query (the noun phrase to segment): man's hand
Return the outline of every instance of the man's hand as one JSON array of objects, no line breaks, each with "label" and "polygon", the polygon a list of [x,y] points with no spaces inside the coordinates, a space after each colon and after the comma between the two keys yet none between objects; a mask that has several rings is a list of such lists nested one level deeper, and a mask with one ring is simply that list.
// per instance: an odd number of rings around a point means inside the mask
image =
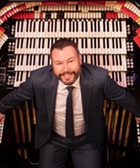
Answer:
[{"label": "man's hand", "polygon": [[0,123],[3,123],[5,119],[5,114],[0,113]]},{"label": "man's hand", "polygon": [[140,117],[135,117],[136,123],[140,124]]}]

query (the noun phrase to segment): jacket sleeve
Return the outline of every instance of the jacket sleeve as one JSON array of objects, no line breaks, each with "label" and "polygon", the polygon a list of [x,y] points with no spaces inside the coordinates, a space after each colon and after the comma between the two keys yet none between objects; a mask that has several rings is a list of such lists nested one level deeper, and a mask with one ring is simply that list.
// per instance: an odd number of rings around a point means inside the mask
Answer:
[{"label": "jacket sleeve", "polygon": [[107,75],[105,82],[104,89],[105,97],[108,99],[113,101],[124,108],[125,108],[130,112],[131,112],[136,116],[140,117],[140,103],[132,93],[125,88],[120,86],[112,79],[108,76]]},{"label": "jacket sleeve", "polygon": [[29,78],[25,81],[27,82],[22,83],[19,87],[16,88],[5,96],[0,100],[0,111],[1,113],[5,113],[6,112],[12,108],[13,108],[18,105],[19,105],[25,101],[26,100],[32,99],[34,96],[34,91],[32,85],[31,78]]}]

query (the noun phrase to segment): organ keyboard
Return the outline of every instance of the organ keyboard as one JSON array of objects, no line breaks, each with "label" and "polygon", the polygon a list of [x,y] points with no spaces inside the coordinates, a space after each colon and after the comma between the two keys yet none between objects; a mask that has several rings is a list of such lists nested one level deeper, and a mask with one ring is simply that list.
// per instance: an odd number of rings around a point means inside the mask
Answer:
[{"label": "organ keyboard", "polygon": [[[6,13],[8,18],[10,17],[11,28],[8,43],[8,52],[9,60],[7,70],[7,89],[17,87],[27,79],[30,75],[31,71],[47,65],[51,65],[51,60],[49,54],[51,45],[59,38],[64,37],[70,38],[77,43],[82,57],[82,62],[97,65],[108,69],[110,77],[114,79],[118,84],[132,90],[134,89],[135,76],[134,61],[134,46],[137,45],[140,47],[138,28],[136,32],[137,34],[134,42],[133,36],[135,35],[135,21],[136,23],[136,29],[140,24],[140,16],[139,9],[130,2],[128,1],[103,1],[95,2],[91,1],[65,2],[46,2],[20,2],[9,4],[5,12],[2,8],[0,15],[0,24],[2,24],[5,20],[4,14]],[[6,42],[7,37],[4,33],[4,29],[0,29],[2,32],[2,41]],[[4,44],[0,44],[1,47]]]},{"label": "organ keyboard", "polygon": [[[82,55],[82,59],[84,63],[95,64],[99,66],[103,67],[109,70],[109,75],[115,79],[121,86],[123,86],[127,87],[126,79],[126,75],[125,71],[127,70],[126,65],[126,57],[123,55]],[[16,87],[20,85],[19,84],[25,81],[30,75],[30,71],[40,68],[51,63],[51,61],[49,57],[49,55],[30,55],[26,54],[28,55],[16,55],[15,68],[16,73],[15,76],[15,82],[14,86]],[[26,70],[26,71],[23,70],[27,69]],[[113,71],[115,72],[110,72]],[[120,71],[122,72],[119,72]]]},{"label": "organ keyboard", "polygon": [[32,20],[30,19],[16,22],[15,29],[15,37],[18,38],[41,38],[45,37],[52,38],[57,37],[57,38],[65,36],[67,37],[71,37],[80,38],[80,37],[84,38],[88,38],[92,37],[96,38],[96,37],[100,38],[119,37],[127,37],[126,27],[126,23],[124,20],[120,21],[116,20],[90,19],[68,19],[70,18],[64,19],[57,19],[51,18],[53,19],[43,20]]},{"label": "organ keyboard", "polygon": [[[92,53],[105,54],[112,54],[116,53],[121,54],[126,54],[126,39],[116,38],[109,39],[105,38],[88,38],[90,39],[84,38],[75,38],[74,41],[77,41],[79,48],[80,52],[86,54]],[[35,53],[42,54],[49,54],[50,46],[54,40],[52,37],[52,40],[47,38],[22,38],[17,38],[16,40],[16,44],[15,53],[18,54],[22,53],[33,54],[37,54]],[[51,40],[51,44],[50,42]]]},{"label": "organ keyboard", "polygon": [[[82,59],[84,63],[95,64],[99,66],[103,67],[109,70],[110,71],[127,71],[126,59],[125,55],[113,54],[114,55],[108,54],[103,54],[105,55],[99,54],[82,54]],[[49,54],[35,54],[37,55],[31,54],[18,54],[16,55],[15,66],[15,71],[23,71],[26,69],[27,71],[31,71],[44,66],[47,65],[48,65],[52,62],[51,61],[49,57]]]},{"label": "organ keyboard", "polygon": [[[55,42],[55,40],[61,37],[65,37],[72,38],[78,45],[79,49],[82,54],[82,58],[83,62],[97,65],[105,68],[109,70],[110,76],[114,78],[121,86],[127,87],[127,81],[126,77],[127,65],[126,60],[128,60],[127,56],[127,25],[124,19],[118,21],[116,20],[100,19],[96,18],[92,19],[91,18],[85,19],[84,18],[76,19],[67,18],[63,19],[56,18],[57,14],[54,14],[55,17],[51,19],[47,19],[43,20],[39,19],[26,19],[16,20],[15,25],[15,58],[15,78],[14,87],[17,87],[21,83],[25,81],[29,76],[31,71],[46,65],[49,65],[51,62],[49,58],[49,54],[51,45]],[[18,72],[22,70],[23,72]],[[25,70],[29,72],[25,72]]]}]

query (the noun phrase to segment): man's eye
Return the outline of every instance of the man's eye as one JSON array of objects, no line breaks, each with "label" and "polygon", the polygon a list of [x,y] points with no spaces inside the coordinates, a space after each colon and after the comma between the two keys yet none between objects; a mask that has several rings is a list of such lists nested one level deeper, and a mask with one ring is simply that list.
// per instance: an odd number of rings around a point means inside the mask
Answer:
[{"label": "man's eye", "polygon": [[61,65],[61,63],[59,62],[57,63],[55,64],[57,65]]}]

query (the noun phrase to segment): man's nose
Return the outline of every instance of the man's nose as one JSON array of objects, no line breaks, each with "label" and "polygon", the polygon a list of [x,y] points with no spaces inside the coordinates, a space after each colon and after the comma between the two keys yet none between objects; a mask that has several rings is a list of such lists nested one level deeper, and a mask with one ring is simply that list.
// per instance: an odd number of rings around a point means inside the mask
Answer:
[{"label": "man's nose", "polygon": [[63,64],[63,68],[64,72],[68,71],[69,68],[67,64]]}]

